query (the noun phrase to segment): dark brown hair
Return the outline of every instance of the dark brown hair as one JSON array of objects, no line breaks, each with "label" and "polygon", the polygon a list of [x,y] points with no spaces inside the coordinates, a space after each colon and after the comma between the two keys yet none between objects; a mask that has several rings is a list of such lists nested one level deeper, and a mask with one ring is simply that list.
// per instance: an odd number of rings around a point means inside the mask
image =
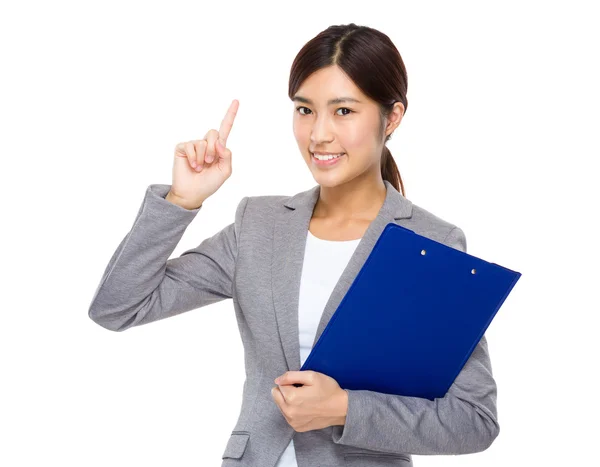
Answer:
[{"label": "dark brown hair", "polygon": [[[334,65],[340,67],[362,92],[379,105],[381,122],[379,137],[385,132],[385,122],[391,111],[395,102],[401,102],[406,110],[408,105],[406,96],[407,90],[407,74],[401,55],[387,35],[375,29],[350,23],[346,25],[333,25],[324,30],[304,45],[297,55],[291,67],[288,93],[291,100],[303,81],[319,69]],[[389,149],[384,145],[381,161],[381,170],[382,178],[389,181],[405,197],[404,188],[400,173]],[[388,135],[385,139],[386,143],[392,135]]]}]

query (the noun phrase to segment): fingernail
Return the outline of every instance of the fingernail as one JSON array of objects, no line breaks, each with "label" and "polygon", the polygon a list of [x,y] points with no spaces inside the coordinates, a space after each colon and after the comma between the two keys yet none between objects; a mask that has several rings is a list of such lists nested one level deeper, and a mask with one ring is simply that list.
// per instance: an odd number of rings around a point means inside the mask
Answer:
[{"label": "fingernail", "polygon": [[196,167],[196,163],[197,162],[193,161],[192,160],[191,165],[194,169]]}]

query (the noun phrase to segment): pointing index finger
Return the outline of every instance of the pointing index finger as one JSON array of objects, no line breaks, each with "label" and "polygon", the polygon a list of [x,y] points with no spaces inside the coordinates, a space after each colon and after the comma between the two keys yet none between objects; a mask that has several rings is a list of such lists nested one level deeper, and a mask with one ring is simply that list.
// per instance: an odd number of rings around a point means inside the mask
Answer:
[{"label": "pointing index finger", "polygon": [[226,145],[227,139],[231,130],[237,111],[239,107],[239,100],[234,99],[231,104],[224,118],[221,123],[219,130],[219,137],[225,146]]}]

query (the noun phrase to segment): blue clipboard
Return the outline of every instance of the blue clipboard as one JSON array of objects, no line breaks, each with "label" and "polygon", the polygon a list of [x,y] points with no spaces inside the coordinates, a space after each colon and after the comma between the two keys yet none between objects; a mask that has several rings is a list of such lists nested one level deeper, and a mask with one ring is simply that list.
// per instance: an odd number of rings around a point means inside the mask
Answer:
[{"label": "blue clipboard", "polygon": [[394,223],[389,223],[385,227],[364,264],[334,313],[301,369],[321,372],[335,379],[342,389],[367,390],[431,399],[444,396],[462,369],[503,303],[520,277],[520,273],[492,263],[423,236]]}]

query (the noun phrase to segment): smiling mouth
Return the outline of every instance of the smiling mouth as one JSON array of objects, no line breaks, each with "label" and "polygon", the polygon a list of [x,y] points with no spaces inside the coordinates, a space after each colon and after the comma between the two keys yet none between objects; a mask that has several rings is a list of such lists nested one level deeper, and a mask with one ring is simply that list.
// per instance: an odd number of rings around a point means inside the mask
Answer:
[{"label": "smiling mouth", "polygon": [[319,155],[315,155],[315,153],[309,151],[311,155],[311,157],[319,161],[325,162],[329,160],[334,160],[344,156],[347,153],[341,152],[343,153],[333,154]]},{"label": "smiling mouth", "polygon": [[340,162],[346,155],[346,153],[341,153],[341,155],[333,157],[329,156],[325,159],[320,159],[315,157],[314,153],[310,152],[311,164],[315,167],[323,170],[331,168],[336,167]]}]

